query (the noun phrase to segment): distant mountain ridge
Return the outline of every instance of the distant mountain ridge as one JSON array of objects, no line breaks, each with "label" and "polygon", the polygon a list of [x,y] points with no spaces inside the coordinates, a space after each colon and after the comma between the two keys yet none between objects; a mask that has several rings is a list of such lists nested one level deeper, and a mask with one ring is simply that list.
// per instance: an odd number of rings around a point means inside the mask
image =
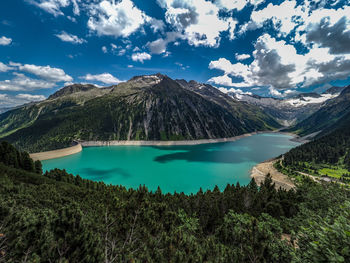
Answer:
[{"label": "distant mountain ridge", "polygon": [[19,148],[33,152],[61,148],[67,146],[74,140],[186,140],[220,138],[231,137],[245,133],[279,128],[280,124],[256,106],[235,100],[212,86],[191,81],[176,81],[164,75],[157,74],[153,75],[136,76],[124,83],[105,88],[98,88],[92,85],[85,85],[75,84],[61,89],[44,101],[24,106],[0,115],[0,133],[1,139],[13,143]]},{"label": "distant mountain ridge", "polygon": [[350,85],[343,88],[339,96],[331,100],[326,101],[319,110],[315,112],[307,118],[287,130],[296,133],[302,136],[318,132],[318,138],[332,131],[337,129],[345,120],[341,120],[346,117],[350,112]]},{"label": "distant mountain ridge", "polygon": [[286,126],[290,126],[302,121],[321,108],[324,103],[329,100],[333,100],[334,98],[338,97],[344,88],[337,87],[333,87],[321,94],[315,93],[302,93],[289,98],[282,99],[280,98],[267,97],[263,97],[256,95],[245,94],[229,93],[227,94],[233,97],[240,101],[244,101],[249,104],[254,105],[259,107],[265,112],[276,118],[279,122]]}]

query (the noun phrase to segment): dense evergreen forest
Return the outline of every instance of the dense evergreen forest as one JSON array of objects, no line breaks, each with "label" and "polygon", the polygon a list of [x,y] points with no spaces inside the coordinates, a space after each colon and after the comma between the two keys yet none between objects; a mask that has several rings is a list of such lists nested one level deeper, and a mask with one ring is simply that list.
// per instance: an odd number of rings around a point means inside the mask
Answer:
[{"label": "dense evergreen forest", "polygon": [[19,152],[6,142],[1,142],[0,152],[0,262],[350,262],[350,192],[335,183],[316,184],[305,179],[294,191],[276,190],[269,176],[259,188],[253,179],[248,186],[228,185],[222,192],[216,187],[211,191],[200,191],[196,194],[188,195],[181,193],[163,194],[160,189],[152,193],[142,186],[136,190],[86,180],[57,169],[42,174],[40,162],[33,163],[26,153]]},{"label": "dense evergreen forest", "polygon": [[283,162],[284,166],[301,170],[307,165],[314,169],[320,164],[327,164],[333,166],[342,167],[350,172],[350,113],[337,122],[337,129],[320,138],[307,143],[293,149],[284,155],[284,159]]}]

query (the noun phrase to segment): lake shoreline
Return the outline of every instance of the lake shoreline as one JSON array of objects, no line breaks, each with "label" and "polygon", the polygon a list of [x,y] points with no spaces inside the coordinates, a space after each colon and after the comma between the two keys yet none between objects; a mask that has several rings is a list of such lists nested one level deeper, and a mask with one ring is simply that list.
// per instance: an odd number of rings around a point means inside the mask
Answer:
[{"label": "lake shoreline", "polygon": [[115,146],[186,146],[208,144],[229,142],[233,142],[243,138],[258,134],[267,133],[276,133],[288,135],[294,137],[293,139],[297,138],[298,136],[294,134],[290,133],[275,131],[260,131],[256,132],[248,133],[228,138],[208,139],[193,140],[171,141],[138,141],[134,140],[126,141],[75,141],[76,145],[66,148],[43,152],[29,154],[33,160],[40,160],[40,161],[59,158],[75,154],[81,152],[84,147],[92,147]]},{"label": "lake shoreline", "polygon": [[295,188],[295,185],[288,176],[280,172],[274,167],[274,163],[280,161],[280,159],[272,159],[259,163],[252,168],[250,172],[250,177],[254,179],[259,187],[265,180],[267,174],[270,174],[271,178],[277,189],[280,188],[287,190],[289,190]]}]

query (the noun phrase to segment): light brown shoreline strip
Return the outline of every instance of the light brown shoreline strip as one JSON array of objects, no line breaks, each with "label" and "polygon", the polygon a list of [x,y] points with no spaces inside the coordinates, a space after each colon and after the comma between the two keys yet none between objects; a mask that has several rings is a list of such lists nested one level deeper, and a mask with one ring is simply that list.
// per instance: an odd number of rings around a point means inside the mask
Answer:
[{"label": "light brown shoreline strip", "polygon": [[83,147],[109,146],[174,146],[195,145],[206,144],[226,142],[232,142],[255,134],[257,133],[250,133],[246,134],[229,138],[209,139],[193,140],[171,141],[141,141],[143,140],[137,141],[133,140],[127,141],[84,141],[80,142]]},{"label": "light brown shoreline strip", "polygon": [[274,166],[275,161],[276,162],[280,160],[278,159],[274,160],[269,160],[258,164],[252,168],[251,173],[251,178],[254,178],[256,182],[259,186],[263,183],[265,179],[267,174],[270,174],[272,180],[275,184],[275,186],[277,189],[281,187],[282,188],[286,190],[289,190],[295,188],[295,186],[288,176],[276,170]]},{"label": "light brown shoreline strip", "polygon": [[67,156],[78,153],[82,151],[82,145],[78,143],[78,144],[75,145],[70,147],[56,150],[49,151],[37,153],[34,153],[30,154],[30,156],[34,161],[38,160],[43,161],[41,160],[46,160],[58,158],[62,157]]}]

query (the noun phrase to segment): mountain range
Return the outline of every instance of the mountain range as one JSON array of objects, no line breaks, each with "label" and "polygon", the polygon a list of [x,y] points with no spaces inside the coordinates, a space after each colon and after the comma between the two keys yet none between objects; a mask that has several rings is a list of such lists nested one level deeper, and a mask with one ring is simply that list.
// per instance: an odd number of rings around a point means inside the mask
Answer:
[{"label": "mountain range", "polygon": [[64,87],[53,94],[43,101],[27,104],[5,112],[0,115],[0,138],[10,142],[22,150],[33,152],[60,148],[68,146],[75,140],[96,140],[100,141],[115,140],[185,140],[227,138],[250,132],[283,129],[289,132],[293,132],[301,136],[310,135],[320,136],[332,131],[341,123],[343,116],[350,112],[350,87],[333,87],[321,94],[315,93],[304,93],[285,99],[270,98],[247,94],[225,93],[210,85],[181,79],[174,80],[162,74],[134,76],[129,81],[116,85],[102,88],[87,84],[75,84]]},{"label": "mountain range", "polygon": [[60,148],[70,145],[73,140],[187,140],[231,137],[245,133],[266,130],[272,130],[282,127],[270,114],[265,113],[257,106],[236,100],[220,91],[214,87],[193,81],[175,80],[160,74],[145,76],[138,76],[118,85],[105,88],[99,88],[92,85],[83,85],[77,84],[68,86],[61,89],[44,101],[29,104],[6,112],[0,115],[0,136],[20,148],[32,152]]},{"label": "mountain range", "polygon": [[263,97],[256,95],[244,94],[229,92],[228,95],[240,101],[244,101],[252,105],[255,105],[259,107],[265,112],[269,114],[278,120],[282,124],[286,126],[290,126],[295,124],[305,119],[314,113],[321,108],[324,103],[337,97],[340,95],[344,88],[345,87],[333,87],[321,94],[315,93],[303,93],[284,99],[275,98],[271,97]]}]

